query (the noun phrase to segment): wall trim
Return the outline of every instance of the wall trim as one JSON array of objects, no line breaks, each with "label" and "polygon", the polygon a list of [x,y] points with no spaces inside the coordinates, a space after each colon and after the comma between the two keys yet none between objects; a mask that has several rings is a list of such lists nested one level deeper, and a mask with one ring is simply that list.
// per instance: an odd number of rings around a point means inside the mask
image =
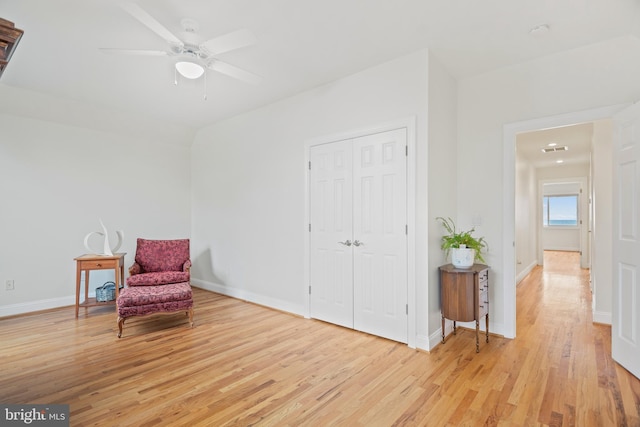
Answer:
[{"label": "wall trim", "polygon": [[302,305],[294,304],[274,298],[266,297],[264,295],[258,294],[237,288],[234,288],[220,284],[199,279],[191,278],[191,285],[198,288],[256,304],[288,313],[299,316],[304,316],[304,308]]},{"label": "wall trim", "polygon": [[[493,337],[505,337],[497,331],[504,330],[504,324],[499,324],[495,325],[490,318],[489,327],[489,344],[491,344]],[[438,345],[442,344],[442,330],[441,326],[438,330],[429,336],[429,350],[433,350]],[[484,320],[481,319],[479,323],[479,337],[480,351],[482,351],[483,344],[487,346],[485,339],[485,333],[486,329]],[[453,320],[445,319],[445,331],[446,341],[456,338],[453,334]],[[457,328],[463,328],[475,334],[475,322],[457,322]]]},{"label": "wall trim", "polygon": [[431,337],[429,336],[418,334],[416,337],[416,349],[418,349],[423,350],[428,352],[433,348],[431,344]]},{"label": "wall trim", "polygon": [[516,276],[516,284],[520,283],[538,264],[538,260],[535,260],[521,272]]},{"label": "wall trim", "polygon": [[75,307],[75,295],[68,296],[48,299],[47,299],[0,306],[0,318],[4,317],[30,313],[40,311],[64,307],[71,306]]},{"label": "wall trim", "polygon": [[593,310],[592,314],[593,322],[594,323],[596,323],[608,325],[612,325],[612,313],[610,312],[601,312]]},{"label": "wall trim", "polygon": [[[440,327],[433,333],[427,338],[429,339],[427,348],[429,352],[430,351],[437,347],[437,346],[442,344],[442,328]],[[450,328],[446,327],[444,329],[449,331],[446,333],[452,332],[452,325]]]}]

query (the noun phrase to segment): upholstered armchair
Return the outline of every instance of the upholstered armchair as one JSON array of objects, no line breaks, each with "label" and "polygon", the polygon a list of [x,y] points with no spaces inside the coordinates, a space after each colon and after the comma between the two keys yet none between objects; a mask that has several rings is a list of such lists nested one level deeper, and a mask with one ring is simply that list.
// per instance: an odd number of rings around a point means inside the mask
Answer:
[{"label": "upholstered armchair", "polygon": [[193,301],[190,283],[190,271],[191,263],[190,258],[189,239],[165,240],[150,240],[138,238],[134,264],[129,269],[129,276],[126,281],[127,285],[120,293],[117,301],[119,337],[121,337],[124,323],[127,318],[135,316],[141,316],[159,313],[170,313],[184,311],[188,315],[191,327],[193,323]]},{"label": "upholstered armchair", "polygon": [[134,264],[129,269],[129,276],[127,279],[127,286],[134,286],[159,285],[174,283],[190,282],[190,271],[191,263],[190,258],[189,239],[169,240],[149,240],[138,238]]}]

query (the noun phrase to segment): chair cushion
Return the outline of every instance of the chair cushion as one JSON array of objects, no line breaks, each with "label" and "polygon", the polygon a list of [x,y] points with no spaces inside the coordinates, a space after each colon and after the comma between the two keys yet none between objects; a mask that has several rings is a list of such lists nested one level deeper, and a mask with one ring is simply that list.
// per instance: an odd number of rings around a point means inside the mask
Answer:
[{"label": "chair cushion", "polygon": [[161,240],[151,240],[138,238],[135,258],[135,262],[141,266],[143,272],[176,271],[182,271],[184,263],[190,259],[189,239]]},{"label": "chair cushion", "polygon": [[[192,289],[188,282],[176,283],[167,285],[153,286],[127,287],[123,289],[119,294],[117,302],[119,312],[124,307],[144,306],[173,303],[183,301],[192,301]],[[180,307],[191,305],[179,304]]]},{"label": "chair cushion", "polygon": [[170,284],[174,283],[189,282],[190,278],[190,272],[174,271],[165,271],[163,272],[157,272],[137,274],[128,277],[126,281],[128,286],[132,287],[141,286],[153,286]]}]

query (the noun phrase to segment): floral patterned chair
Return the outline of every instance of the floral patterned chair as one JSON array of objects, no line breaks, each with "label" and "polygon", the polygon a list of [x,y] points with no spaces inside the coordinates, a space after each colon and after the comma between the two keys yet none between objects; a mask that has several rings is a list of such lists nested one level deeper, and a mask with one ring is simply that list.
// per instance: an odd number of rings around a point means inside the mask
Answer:
[{"label": "floral patterned chair", "polygon": [[190,258],[189,239],[167,240],[150,240],[138,238],[134,264],[129,269],[129,276],[126,281],[127,285],[119,294],[117,301],[118,323],[118,335],[120,339],[125,320],[130,317],[147,315],[159,313],[171,313],[184,311],[189,318],[190,326],[193,326],[193,301],[190,283],[190,271],[191,263]]}]

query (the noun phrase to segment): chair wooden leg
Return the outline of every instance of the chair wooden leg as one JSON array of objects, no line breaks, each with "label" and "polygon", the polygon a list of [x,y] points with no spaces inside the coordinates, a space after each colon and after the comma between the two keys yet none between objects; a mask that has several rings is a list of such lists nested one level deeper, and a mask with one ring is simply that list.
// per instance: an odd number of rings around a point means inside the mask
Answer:
[{"label": "chair wooden leg", "polygon": [[118,338],[120,338],[122,334],[123,326],[124,323],[126,318],[124,318],[118,317],[118,326],[119,330],[118,334]]},{"label": "chair wooden leg", "polygon": [[[118,338],[121,338],[123,329],[124,321],[125,323],[126,318],[118,317],[117,321],[118,323],[118,330],[119,328],[118,334]],[[192,328],[194,323],[193,318],[193,308],[191,307],[185,312],[189,319],[190,325]]]},{"label": "chair wooden leg", "polygon": [[190,327],[193,327],[193,309],[194,308],[190,307],[186,314],[188,315],[190,324]]}]

